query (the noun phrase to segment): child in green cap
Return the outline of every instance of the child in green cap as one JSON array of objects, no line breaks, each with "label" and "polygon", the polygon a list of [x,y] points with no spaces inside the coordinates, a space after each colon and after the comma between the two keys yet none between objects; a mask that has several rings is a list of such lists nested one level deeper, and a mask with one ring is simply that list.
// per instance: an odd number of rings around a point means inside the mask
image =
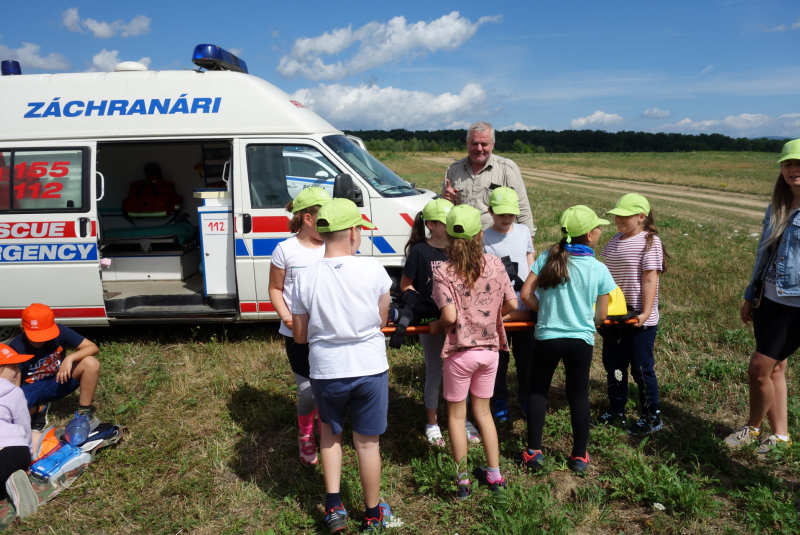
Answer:
[{"label": "child in green cap", "polygon": [[[503,259],[518,298],[525,277],[534,261],[534,249],[530,228],[515,221],[520,212],[519,198],[515,190],[507,187],[500,187],[493,190],[489,198],[489,212],[493,221],[492,226],[483,232],[484,251]],[[518,385],[517,396],[525,415],[527,411],[529,375],[533,356],[534,330],[521,330],[507,333],[509,345],[514,356]],[[491,403],[493,416],[501,422],[510,420],[507,405],[508,394],[507,375],[511,353],[502,349],[499,353],[499,364]],[[531,321],[532,317],[530,309],[520,299],[518,309],[504,319],[512,321]]]},{"label": "child in green cap", "polygon": [[375,257],[355,256],[361,243],[361,228],[375,229],[375,225],[364,220],[357,206],[351,200],[336,198],[322,205],[317,216],[316,227],[325,245],[324,257],[300,272],[296,279],[292,297],[293,337],[298,344],[308,343],[311,386],[321,422],[320,453],[326,490],[326,522],[331,533],[346,529],[348,516],[341,499],[342,440],[345,417],[349,407],[355,448],[359,462],[359,470],[366,508],[363,529],[373,529],[384,525],[393,518],[389,505],[380,502],[381,464],[379,436],[386,431],[388,407],[388,366],[385,339],[381,329],[387,321],[392,281],[385,269]]},{"label": "child in green cap", "polygon": [[332,199],[323,188],[311,187],[305,189],[293,200],[286,205],[286,210],[294,215],[288,222],[288,230],[295,235],[279,243],[272,254],[268,289],[271,303],[281,319],[279,332],[284,338],[286,351],[296,383],[298,393],[297,410],[299,429],[298,439],[301,462],[306,465],[318,463],[317,451],[313,430],[313,425],[317,412],[309,377],[308,344],[299,344],[292,337],[292,332],[289,326],[292,319],[291,306],[295,279],[301,270],[322,258],[325,251],[324,244],[316,228],[317,215],[321,206]]},{"label": "child in green cap", "polygon": [[[400,285],[401,291],[414,290],[425,298],[431,298],[433,289],[433,269],[447,259],[445,248],[447,244],[446,218],[454,204],[440,197],[427,203],[423,209],[415,218],[410,236],[405,248],[406,262],[403,269]],[[431,446],[444,447],[445,444],[438,421],[439,392],[442,380],[442,362],[441,355],[444,342],[444,334],[419,334],[420,340],[425,358],[426,374],[424,393],[424,399],[427,415],[425,431],[426,439]],[[468,442],[480,443],[480,434],[473,424],[467,420],[465,426]]]},{"label": "child in green cap", "polygon": [[440,325],[446,333],[442,354],[443,360],[443,392],[448,404],[448,422],[453,457],[458,464],[457,487],[457,499],[467,499],[472,491],[465,465],[468,445],[463,428],[467,410],[467,397],[471,392],[473,414],[481,433],[488,467],[477,467],[474,473],[480,484],[487,485],[492,492],[505,488],[505,481],[500,473],[498,438],[490,408],[500,350],[509,350],[501,317],[517,309],[517,299],[501,259],[483,252],[480,212],[470,205],[459,205],[451,209],[446,218],[448,238],[446,253],[449,259],[434,269],[433,297],[441,311]]},{"label": "child in green cap", "polygon": [[521,298],[531,309],[538,312],[536,331],[536,370],[532,370],[529,388],[528,423],[528,447],[516,456],[516,462],[536,472],[543,467],[542,439],[547,399],[553,376],[559,362],[563,360],[566,376],[566,391],[570,409],[573,437],[573,447],[568,467],[575,472],[582,473],[588,469],[589,457],[587,450],[591,418],[588,391],[595,330],[606,319],[610,292],[617,287],[607,267],[595,259],[593,249],[601,235],[600,226],[610,224],[607,220],[600,219],[590,208],[580,205],[567,209],[562,215],[560,221],[562,240],[540,255],[533,265],[521,291]]},{"label": "child in green cap", "polygon": [[666,261],[668,256],[658,235],[654,214],[646,198],[636,193],[629,193],[619,199],[615,208],[606,212],[615,216],[615,223],[618,231],[607,244],[601,253],[605,258],[605,263],[625,297],[626,303],[636,311],[636,325],[627,326],[611,336],[603,330],[603,362],[607,375],[609,409],[597,419],[599,424],[607,423],[621,426],[625,425],[625,407],[628,397],[628,367],[639,390],[641,416],[627,430],[632,435],[649,434],[663,429],[659,407],[659,389],[654,366],[654,346],[659,320],[658,302],[659,274],[667,270]]}]

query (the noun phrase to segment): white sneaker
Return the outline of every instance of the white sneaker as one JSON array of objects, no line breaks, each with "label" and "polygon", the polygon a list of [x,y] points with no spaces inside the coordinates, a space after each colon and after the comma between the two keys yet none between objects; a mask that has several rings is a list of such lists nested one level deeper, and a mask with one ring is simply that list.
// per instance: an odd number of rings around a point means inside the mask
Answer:
[{"label": "white sneaker", "polygon": [[15,508],[17,516],[21,518],[25,518],[35,513],[38,509],[39,502],[38,497],[33,489],[27,474],[22,470],[18,470],[11,475],[6,482],[6,491]]},{"label": "white sneaker", "polygon": [[469,420],[465,420],[465,427],[467,439],[469,443],[478,444],[482,442],[481,436],[478,430]]},{"label": "white sneaker", "polygon": [[428,442],[430,446],[440,447],[444,447],[445,445],[439,425],[429,426],[431,427],[426,426],[425,434]]}]

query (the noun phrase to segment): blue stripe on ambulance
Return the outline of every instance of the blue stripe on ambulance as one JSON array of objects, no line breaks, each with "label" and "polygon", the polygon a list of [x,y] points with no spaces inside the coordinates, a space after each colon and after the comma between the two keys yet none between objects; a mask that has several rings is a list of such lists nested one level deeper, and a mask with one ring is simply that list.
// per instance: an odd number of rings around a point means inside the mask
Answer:
[{"label": "blue stripe on ambulance", "polygon": [[383,236],[372,236],[371,239],[374,245],[378,250],[382,254],[391,254],[396,253],[395,249],[393,248]]},{"label": "blue stripe on ambulance", "polygon": [[[255,239],[251,240],[251,244],[253,251],[252,257],[266,257],[271,256],[278,244],[288,238],[276,238],[272,239]],[[249,257],[250,255],[244,240],[240,239],[236,239],[235,250],[236,257]]]},{"label": "blue stripe on ambulance", "polygon": [[79,243],[75,244],[65,243],[47,244],[5,245],[0,246],[0,262],[27,262],[50,261],[96,261],[98,257],[96,244]]},{"label": "blue stripe on ambulance", "polygon": [[238,257],[249,257],[249,252],[243,239],[235,239],[235,255]]}]

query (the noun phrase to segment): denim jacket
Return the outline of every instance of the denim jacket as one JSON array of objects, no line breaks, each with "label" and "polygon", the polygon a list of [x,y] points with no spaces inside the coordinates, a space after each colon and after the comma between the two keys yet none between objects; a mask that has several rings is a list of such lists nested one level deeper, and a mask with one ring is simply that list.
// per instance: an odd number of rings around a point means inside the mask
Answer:
[{"label": "denim jacket", "polygon": [[[778,244],[777,259],[777,275],[776,290],[780,296],[800,296],[800,211],[794,213]],[[756,291],[755,282],[757,278],[762,278],[768,267],[767,264],[774,256],[763,250],[764,244],[771,231],[769,221],[771,209],[771,204],[767,209],[762,225],[762,231],[759,241],[754,269],[749,284],[744,293],[744,300],[752,300]]]}]

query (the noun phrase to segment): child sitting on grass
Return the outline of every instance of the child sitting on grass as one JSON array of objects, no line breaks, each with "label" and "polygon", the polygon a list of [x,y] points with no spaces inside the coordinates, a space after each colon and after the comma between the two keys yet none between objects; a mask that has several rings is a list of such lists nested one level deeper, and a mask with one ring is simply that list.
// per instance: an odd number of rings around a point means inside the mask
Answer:
[{"label": "child sitting on grass", "polygon": [[[601,219],[588,207],[579,205],[567,209],[560,218],[562,240],[540,255],[534,264],[521,292],[521,298],[533,310],[539,312],[536,329],[536,366],[531,372],[528,414],[528,448],[516,456],[516,462],[536,472],[543,467],[542,437],[545,420],[547,398],[554,373],[560,361],[564,363],[566,385],[573,435],[573,447],[568,466],[573,472],[582,473],[587,470],[589,462],[588,445],[590,426],[589,379],[596,326],[601,325],[607,316],[609,293],[617,287],[607,267],[594,258],[594,248],[601,234],[600,225],[608,225],[608,221]],[[539,297],[534,294],[538,287]]]},{"label": "child sitting on grass", "polygon": [[[91,420],[91,404],[99,378],[100,364],[95,357],[100,351],[95,344],[69,328],[56,323],[53,311],[47,305],[36,303],[27,307],[22,313],[22,333],[10,342],[9,346],[17,352],[33,355],[29,360],[21,364],[21,373],[16,382],[25,395],[31,416],[31,427],[33,431],[41,431],[47,426],[47,415],[51,402],[61,399],[80,388],[79,407],[77,412]],[[75,352],[67,355],[65,350],[69,347],[76,348]],[[95,419],[92,423],[95,427],[99,422]]]},{"label": "child sitting on grass", "polygon": [[284,337],[286,353],[292,370],[298,391],[297,414],[299,429],[298,439],[300,460],[304,465],[317,464],[318,458],[313,429],[314,422],[317,412],[309,377],[309,344],[299,344],[292,337],[292,331],[289,326],[292,320],[291,303],[294,282],[301,270],[322,258],[326,249],[316,228],[317,215],[321,206],[332,199],[323,188],[309,187],[300,192],[297,197],[286,206],[286,210],[294,214],[289,223],[289,230],[294,233],[292,237],[279,243],[272,254],[269,281],[269,289],[270,301],[281,319],[279,331]]},{"label": "child sitting on grass", "polygon": [[375,257],[355,257],[361,242],[361,227],[374,228],[372,224],[363,220],[360,212],[352,201],[345,199],[333,199],[322,206],[317,217],[316,227],[325,244],[325,254],[323,258],[303,270],[296,279],[292,298],[293,338],[299,344],[309,343],[309,358],[311,385],[322,425],[320,451],[326,490],[326,523],[331,533],[346,529],[348,516],[340,495],[342,460],[342,436],[346,411],[350,408],[354,443],[359,461],[359,470],[366,508],[363,529],[371,531],[385,525],[393,516],[388,504],[380,503],[381,466],[379,436],[386,431],[388,407],[388,364],[385,341],[381,328],[387,321],[390,298],[391,279]]},{"label": "child sitting on grass", "polygon": [[32,437],[30,419],[24,394],[16,384],[20,374],[19,364],[29,359],[32,355],[21,355],[5,344],[0,344],[0,485],[0,499],[7,498],[12,502],[19,517],[24,518],[36,512],[38,508],[38,498],[33,489],[26,473],[31,462]]},{"label": "child sitting on grass", "polygon": [[443,378],[444,396],[448,403],[448,421],[453,458],[458,464],[457,497],[460,501],[471,496],[471,486],[466,469],[466,459],[468,446],[464,428],[467,406],[467,396],[472,392],[472,409],[482,437],[488,468],[476,467],[474,474],[479,483],[496,492],[506,486],[499,468],[499,448],[497,434],[490,410],[490,399],[493,393],[498,363],[498,350],[509,350],[501,317],[517,309],[517,299],[501,259],[483,252],[480,211],[469,205],[454,206],[447,216],[448,243],[446,250],[449,260],[434,269],[433,297],[441,311],[440,325],[446,333],[442,356],[444,360]]},{"label": "child sitting on grass", "polygon": [[[489,198],[489,212],[493,220],[493,225],[483,233],[484,251],[502,259],[508,257],[518,275],[511,282],[518,298],[523,280],[519,277],[525,277],[534,261],[534,251],[530,228],[525,225],[514,223],[520,212],[518,195],[512,188],[500,187],[493,190]],[[518,383],[518,399],[523,409],[523,413],[527,414],[528,386],[534,343],[534,330],[521,330],[507,333],[509,348],[513,350]],[[502,350],[499,353],[499,363],[491,402],[492,414],[500,422],[510,420],[507,405],[508,394],[507,375],[510,359],[510,352]],[[530,310],[520,299],[518,308],[505,319],[513,321],[528,321],[532,319]]]}]

